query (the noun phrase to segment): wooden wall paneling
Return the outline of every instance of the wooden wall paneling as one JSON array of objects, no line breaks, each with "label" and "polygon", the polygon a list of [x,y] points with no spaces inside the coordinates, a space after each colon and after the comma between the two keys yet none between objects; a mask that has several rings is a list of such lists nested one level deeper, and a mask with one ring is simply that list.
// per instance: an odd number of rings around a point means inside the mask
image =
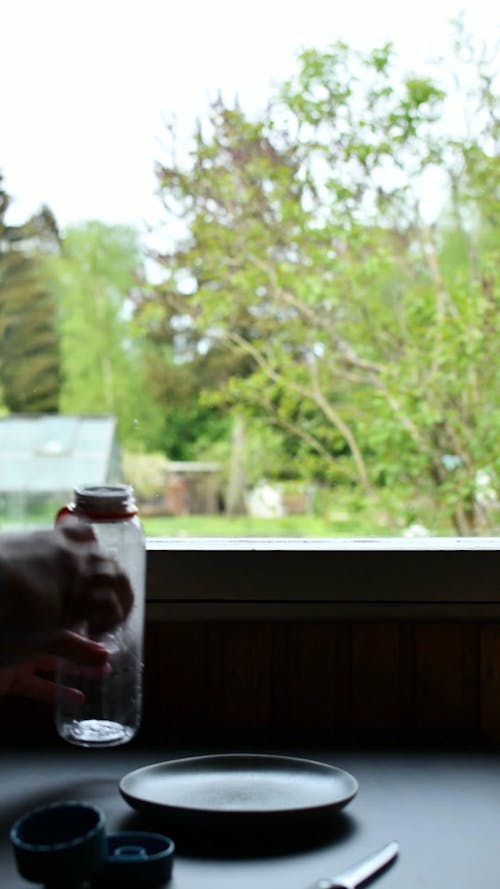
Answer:
[{"label": "wooden wall paneling", "polygon": [[152,623],[147,626],[144,726],[171,732],[206,728],[208,732],[243,728],[291,738],[313,732],[327,740],[335,739],[336,728],[460,728],[483,727],[489,736],[500,735],[500,624],[479,626],[473,623],[443,621],[419,623],[410,622],[282,621],[232,622],[225,621],[202,623]]},{"label": "wooden wall paneling", "polygon": [[402,688],[401,679],[401,642],[399,625],[395,622],[363,622],[352,625],[352,726],[375,728],[400,726],[402,716],[401,699]]},{"label": "wooden wall paneling", "polygon": [[479,633],[476,623],[446,622],[418,623],[415,628],[416,704],[416,727],[473,727],[479,724]]},{"label": "wooden wall paneling", "polygon": [[207,720],[206,705],[206,672],[207,654],[205,625],[196,623],[162,623],[147,623],[145,641],[144,708],[144,729],[154,731],[159,730],[176,733],[190,727],[202,725]]},{"label": "wooden wall paneling", "polygon": [[207,624],[207,683],[206,687],[208,718],[208,724],[218,728],[235,729],[268,727],[270,717],[270,624],[263,622],[248,622],[240,623],[222,622]]},{"label": "wooden wall paneling", "polygon": [[500,744],[500,624],[481,624],[480,631],[480,723],[483,733],[490,742],[496,745]]},{"label": "wooden wall paneling", "polygon": [[400,714],[401,729],[408,731],[416,725],[416,655],[415,624],[409,620],[398,623],[400,648],[399,650]]},{"label": "wooden wall paneling", "polygon": [[337,726],[350,725],[351,691],[351,627],[349,623],[315,622],[286,623],[273,623],[271,627],[271,670],[273,723],[278,730],[300,728],[305,734],[321,728],[325,740],[332,736],[332,731]]}]

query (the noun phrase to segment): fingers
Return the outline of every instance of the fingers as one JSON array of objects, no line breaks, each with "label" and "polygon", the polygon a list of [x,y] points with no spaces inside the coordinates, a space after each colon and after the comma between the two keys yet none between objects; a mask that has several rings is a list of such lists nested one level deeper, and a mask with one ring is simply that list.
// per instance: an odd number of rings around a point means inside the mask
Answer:
[{"label": "fingers", "polygon": [[23,697],[49,704],[54,705],[57,697],[66,706],[72,707],[81,705],[85,698],[83,692],[78,689],[67,686],[57,689],[56,683],[52,680],[40,677],[34,673],[24,674],[16,681],[12,692]]},{"label": "fingers", "polygon": [[90,524],[82,521],[74,516],[70,515],[65,515],[58,521],[57,528],[67,538],[76,542],[86,542],[97,541],[94,532]]},{"label": "fingers", "polygon": [[[39,673],[54,673],[57,659],[53,656],[34,656],[24,664],[0,670],[0,694],[6,694],[17,695],[45,703],[54,704],[57,699],[67,706],[78,707],[83,703],[85,697],[83,692],[77,688],[59,684],[59,688],[51,676],[39,675]],[[105,663],[104,665],[89,667],[82,667],[74,666],[75,675],[79,675],[80,671],[94,670],[98,676],[106,676],[110,670],[109,664]],[[70,679],[70,666],[68,662],[68,669],[65,674],[65,679]]]},{"label": "fingers", "polygon": [[133,594],[129,578],[116,561],[111,557],[101,553],[93,555],[90,560],[94,559],[93,569],[89,578],[94,586],[94,592],[98,590],[97,601],[101,601],[106,592],[112,591],[115,593],[117,602],[120,606],[122,611],[122,619],[128,615],[132,607],[133,601]]},{"label": "fingers", "polygon": [[47,703],[54,703],[56,692],[56,685],[54,681],[42,678],[33,673],[26,672],[19,675],[12,687],[11,692],[21,696]]},{"label": "fingers", "polygon": [[[107,665],[108,654],[104,646],[69,630],[65,630],[57,633],[39,642],[39,649],[45,655],[57,656],[81,666],[94,667],[99,667]],[[47,662],[51,664],[50,657]],[[50,665],[47,669],[51,669]]]},{"label": "fingers", "polygon": [[90,601],[92,607],[88,617],[88,622],[89,632],[93,635],[99,635],[111,629],[123,621],[125,614],[120,602],[114,590],[110,589],[97,588],[92,591],[90,595]]},{"label": "fingers", "polygon": [[84,620],[88,621],[92,632],[105,632],[120,623],[128,616],[133,604],[133,592],[128,578],[115,559],[100,550],[95,540],[83,537],[78,539],[68,538],[68,542],[73,549],[74,569],[67,575],[73,579],[69,584],[64,600],[63,624],[67,627],[73,627]]},{"label": "fingers", "polygon": [[127,577],[111,559],[98,557],[95,563],[95,567],[85,576],[80,580],[80,588],[76,597],[74,619],[78,622],[83,619],[87,619],[91,633],[101,633],[111,629],[124,620],[130,612],[133,602],[133,593]]},{"label": "fingers", "polygon": [[40,655],[36,657],[36,669],[44,672],[51,673],[55,672],[57,665],[57,657],[52,655]]}]

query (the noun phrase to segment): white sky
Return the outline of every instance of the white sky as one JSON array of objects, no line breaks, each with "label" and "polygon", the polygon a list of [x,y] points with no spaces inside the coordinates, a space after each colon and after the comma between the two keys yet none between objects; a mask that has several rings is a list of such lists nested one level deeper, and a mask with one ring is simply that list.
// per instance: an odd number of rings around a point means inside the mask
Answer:
[{"label": "white sky", "polygon": [[322,48],[340,38],[363,50],[392,39],[408,68],[418,68],[429,56],[446,50],[449,22],[466,4],[469,28],[489,38],[499,24],[494,2],[487,0],[419,0],[413,3],[391,0],[348,0],[342,4],[326,0],[250,0],[245,4],[229,0],[0,0],[0,168],[14,203],[9,218],[13,223],[24,220],[43,203],[50,205],[60,226],[88,218],[142,225],[157,218],[153,164],[161,155],[162,119],[175,111],[186,132],[219,88],[229,101],[237,94],[249,112],[266,104],[272,84],[293,73],[296,50],[307,45]]}]

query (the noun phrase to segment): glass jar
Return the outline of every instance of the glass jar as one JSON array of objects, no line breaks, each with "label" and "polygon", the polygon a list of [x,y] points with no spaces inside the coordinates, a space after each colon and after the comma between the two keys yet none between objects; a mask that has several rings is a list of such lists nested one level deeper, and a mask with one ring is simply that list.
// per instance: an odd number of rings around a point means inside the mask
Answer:
[{"label": "glass jar", "polygon": [[108,663],[104,669],[84,667],[62,659],[58,659],[55,718],[57,730],[61,737],[73,744],[86,747],[116,746],[129,742],[139,729],[142,707],[142,691],[145,577],[146,562],[144,533],[138,517],[133,489],[127,485],[87,486],[76,488],[74,503],[64,507],[57,514],[56,522],[70,514],[90,523],[101,548],[112,555],[129,577],[134,596],[134,604],[126,620],[111,632],[91,634],[86,624],[77,628],[78,632],[105,646],[108,652]]}]

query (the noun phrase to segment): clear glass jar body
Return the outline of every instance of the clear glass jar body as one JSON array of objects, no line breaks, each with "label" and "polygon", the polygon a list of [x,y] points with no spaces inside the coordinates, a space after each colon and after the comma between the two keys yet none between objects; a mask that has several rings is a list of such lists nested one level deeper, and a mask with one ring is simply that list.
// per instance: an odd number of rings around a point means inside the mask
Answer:
[{"label": "clear glass jar body", "polygon": [[81,504],[76,491],[76,503],[60,511],[59,515],[69,512],[90,523],[103,550],[113,555],[129,577],[134,595],[134,603],[128,618],[113,631],[98,635],[90,635],[86,625],[79,627],[78,632],[104,645],[108,652],[108,663],[104,670],[79,666],[60,658],[57,666],[55,720],[59,735],[70,743],[86,747],[118,746],[131,740],[139,728],[142,709],[142,688],[146,558],[144,532],[136,514],[104,511],[113,505],[106,493],[126,486],[98,489],[107,500],[102,505],[103,516],[95,511],[87,512],[85,503]]}]

